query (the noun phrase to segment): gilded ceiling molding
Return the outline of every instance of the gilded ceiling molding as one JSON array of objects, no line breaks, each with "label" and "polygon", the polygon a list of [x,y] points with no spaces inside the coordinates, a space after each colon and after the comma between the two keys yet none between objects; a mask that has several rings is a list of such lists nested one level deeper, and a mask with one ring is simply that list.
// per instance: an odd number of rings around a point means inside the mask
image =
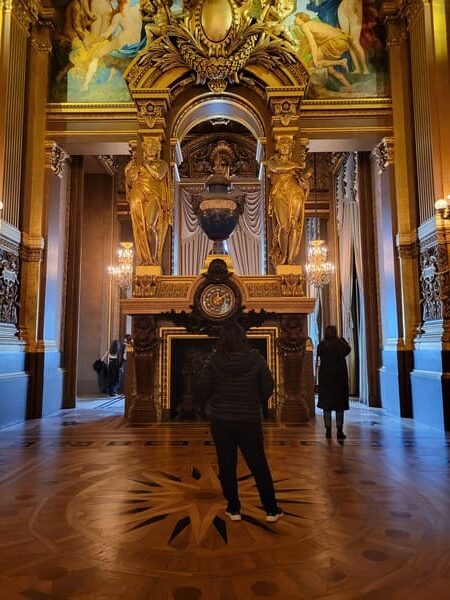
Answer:
[{"label": "gilded ceiling molding", "polygon": [[61,179],[63,177],[65,166],[66,161],[69,159],[69,155],[54,141],[45,141],[45,167],[51,169],[52,173]]},{"label": "gilded ceiling molding", "polygon": [[169,71],[176,73],[170,87],[184,76],[190,77],[195,74],[195,85],[207,84],[212,93],[222,93],[230,83],[239,83],[242,72],[246,69],[254,76],[266,81],[266,85],[276,77],[281,81],[286,80],[286,85],[306,85],[309,76],[303,65],[299,65],[288,33],[285,28],[286,9],[271,2],[264,6],[255,4],[251,7],[239,0],[219,0],[213,3],[202,0],[191,0],[181,15],[175,14],[165,1],[159,3],[143,0],[141,4],[141,12],[147,37],[147,46],[132,62],[124,74],[132,91],[144,87],[157,87],[157,80]]},{"label": "gilded ceiling molding", "polygon": [[380,142],[374,149],[371,154],[371,158],[376,161],[378,168],[378,173],[380,174],[384,172],[388,167],[394,164],[394,137],[384,137]]}]

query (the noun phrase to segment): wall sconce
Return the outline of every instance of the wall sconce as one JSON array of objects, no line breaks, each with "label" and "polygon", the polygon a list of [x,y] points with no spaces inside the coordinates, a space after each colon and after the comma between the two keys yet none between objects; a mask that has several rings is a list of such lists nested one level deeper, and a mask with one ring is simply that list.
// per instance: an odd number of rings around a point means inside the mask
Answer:
[{"label": "wall sconce", "polygon": [[440,199],[435,202],[435,208],[438,213],[441,217],[443,219],[450,219],[450,194],[449,194],[446,199]]}]

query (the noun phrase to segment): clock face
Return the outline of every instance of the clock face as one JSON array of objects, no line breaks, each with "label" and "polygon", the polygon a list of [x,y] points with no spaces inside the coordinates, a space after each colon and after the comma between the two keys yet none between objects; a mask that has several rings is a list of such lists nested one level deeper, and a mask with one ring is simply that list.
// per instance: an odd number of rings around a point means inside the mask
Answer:
[{"label": "clock face", "polygon": [[232,313],[236,305],[236,298],[232,289],[228,286],[224,284],[208,284],[203,290],[200,297],[200,305],[203,311],[209,316],[215,318],[224,318]]}]

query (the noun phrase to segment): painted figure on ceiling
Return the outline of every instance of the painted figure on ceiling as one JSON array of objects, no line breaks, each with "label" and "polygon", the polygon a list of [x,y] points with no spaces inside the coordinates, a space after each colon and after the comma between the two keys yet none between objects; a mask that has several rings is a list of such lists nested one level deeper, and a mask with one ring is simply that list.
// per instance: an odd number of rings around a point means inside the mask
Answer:
[{"label": "painted figure on ceiling", "polygon": [[114,15],[108,28],[101,35],[107,42],[98,47],[88,66],[82,89],[87,90],[89,84],[95,74],[100,59],[109,54],[117,57],[128,56],[131,58],[136,55],[139,50],[143,45],[141,40],[142,22],[139,4],[132,4],[130,0],[118,0],[118,8]]},{"label": "painted figure on ceiling", "polygon": [[276,154],[268,160],[268,174],[271,181],[268,216],[274,218],[273,238],[271,255],[274,264],[294,264],[299,253],[303,229],[305,204],[309,194],[310,187],[311,169],[302,169],[299,164],[292,160],[294,141],[290,136],[281,136],[278,140],[276,146]]},{"label": "painted figure on ceiling", "polygon": [[[349,69],[347,60],[344,56],[347,51],[356,56],[356,51],[353,40],[350,36],[342,31],[342,30],[317,20],[311,20],[309,16],[305,13],[298,13],[295,17],[295,23],[305,35],[310,48],[313,66],[317,68],[325,68],[330,76],[334,78],[346,88],[351,90],[351,86],[348,80],[342,71],[348,72]],[[335,68],[339,66],[342,70]]]}]

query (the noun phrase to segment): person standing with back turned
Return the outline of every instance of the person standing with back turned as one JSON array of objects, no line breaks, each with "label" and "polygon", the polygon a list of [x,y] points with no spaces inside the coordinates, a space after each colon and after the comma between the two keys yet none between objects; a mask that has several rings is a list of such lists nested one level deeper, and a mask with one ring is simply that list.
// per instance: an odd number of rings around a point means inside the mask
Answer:
[{"label": "person standing with back turned", "polygon": [[197,393],[206,403],[206,414],[210,420],[212,436],[215,444],[219,466],[219,476],[224,496],[227,501],[226,515],[233,521],[241,520],[237,478],[237,451],[239,447],[246,462],[255,479],[262,504],[266,512],[266,522],[275,522],[284,514],[277,505],[272,478],[265,454],[261,421],[263,409],[272,393],[274,384],[272,375],[264,359],[258,351],[250,348],[244,331],[238,323],[233,321],[223,326],[215,350],[205,363],[200,376]]},{"label": "person standing with back turned", "polygon": [[349,391],[347,366],[345,357],[350,353],[351,348],[345,339],[337,336],[336,326],[330,325],[325,328],[325,338],[318,344],[317,355],[320,362],[319,371],[319,398],[317,407],[323,409],[324,422],[326,430],[326,438],[331,438],[332,416],[332,410],[336,411],[337,440],[343,440],[347,437],[343,434],[344,411],[349,409]]}]

